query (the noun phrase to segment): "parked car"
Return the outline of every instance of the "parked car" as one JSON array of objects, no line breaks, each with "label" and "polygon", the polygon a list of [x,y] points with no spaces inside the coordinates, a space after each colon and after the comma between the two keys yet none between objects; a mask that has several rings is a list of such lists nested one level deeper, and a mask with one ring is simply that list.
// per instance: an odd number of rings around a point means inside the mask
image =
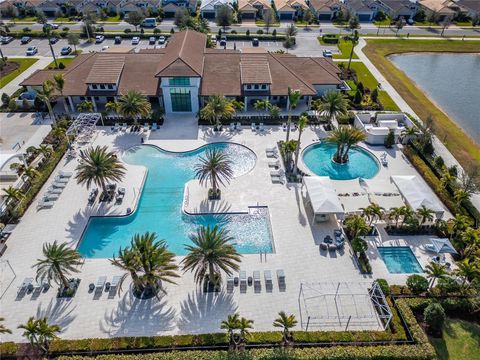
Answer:
[{"label": "parked car", "polygon": [[115,36],[114,40],[114,44],[121,44],[122,41],[122,37],[118,36]]},{"label": "parked car", "polygon": [[141,26],[142,27],[151,28],[155,28],[157,26],[156,19],[154,18],[145,18],[142,23]]},{"label": "parked car", "polygon": [[98,43],[102,43],[104,41],[105,37],[102,35],[98,35],[95,37],[95,41],[98,45]]},{"label": "parked car", "polygon": [[21,44],[25,44],[29,43],[32,39],[31,37],[27,36],[23,36],[21,39]]},{"label": "parked car", "polygon": [[56,37],[51,37],[53,38],[50,38],[49,42],[51,43],[49,44],[54,44],[58,42],[59,40],[60,39]]},{"label": "parked car", "polygon": [[211,42],[215,45],[217,44],[217,39],[216,35],[211,35],[210,38]]},{"label": "parked car", "polygon": [[4,45],[9,43],[14,40],[12,36],[5,36],[0,38],[2,39],[0,40],[1,44],[5,44]]},{"label": "parked car", "polygon": [[407,24],[410,25],[414,25],[415,23],[415,21],[411,18],[410,18],[406,20]]},{"label": "parked car", "polygon": [[161,44],[165,44],[166,40],[166,37],[164,36],[160,36],[159,39],[158,43]]},{"label": "parked car", "polygon": [[103,46],[101,50],[101,51],[105,51],[109,49],[109,46]]},{"label": "parked car", "polygon": [[255,46],[259,46],[259,39],[257,38],[253,38],[252,41],[252,46],[257,47]]},{"label": "parked car", "polygon": [[227,40],[227,39],[226,35],[222,35],[220,39],[220,46],[222,47],[226,46]]},{"label": "parked car", "polygon": [[61,50],[60,54],[63,55],[68,55],[72,52],[72,48],[69,46],[65,47],[64,46]]},{"label": "parked car", "polygon": [[26,51],[26,55],[28,56],[32,56],[36,54],[37,54],[38,50],[37,47],[29,47]]},{"label": "parked car", "polygon": [[154,37],[150,37],[149,40],[149,45],[155,45],[156,43],[156,38]]},{"label": "parked car", "polygon": [[137,37],[133,37],[132,40],[132,45],[138,45],[140,42],[140,38],[136,36]]},{"label": "parked car", "polygon": [[60,27],[59,26],[58,24],[50,23],[46,23],[44,26],[44,28],[49,28],[51,29],[56,30]]},{"label": "parked car", "polygon": [[324,50],[323,52],[323,56],[328,58],[332,58],[333,57],[333,53],[329,50]]}]

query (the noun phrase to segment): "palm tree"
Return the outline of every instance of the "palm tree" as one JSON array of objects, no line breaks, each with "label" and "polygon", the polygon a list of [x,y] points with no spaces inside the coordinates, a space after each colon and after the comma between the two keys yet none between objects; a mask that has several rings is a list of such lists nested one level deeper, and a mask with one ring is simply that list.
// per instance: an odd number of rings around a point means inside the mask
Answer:
[{"label": "palm tree", "polygon": [[24,178],[29,181],[33,180],[35,177],[39,175],[39,171],[30,166],[29,166],[25,168],[23,175]]},{"label": "palm tree", "polygon": [[117,110],[119,114],[128,119],[133,119],[136,125],[139,118],[145,118],[149,116],[151,112],[151,105],[147,98],[137,91],[133,90],[129,90],[126,94],[122,95],[118,101],[118,108]]},{"label": "palm tree", "polygon": [[37,271],[36,279],[42,283],[45,279],[49,284],[53,279],[57,284],[61,284],[65,289],[69,288],[69,283],[66,277],[73,273],[77,273],[80,271],[76,268],[83,263],[82,259],[77,250],[71,249],[68,247],[67,243],[58,244],[56,240],[52,243],[47,243],[43,245],[43,251],[44,259],[37,259],[37,263],[31,267],[36,267]]},{"label": "palm tree", "polygon": [[442,174],[440,180],[442,187],[445,188],[455,180],[455,178],[453,174],[449,171],[447,167],[444,166],[442,170]]},{"label": "palm tree", "polygon": [[233,171],[231,166],[232,162],[229,156],[223,151],[216,148],[208,149],[204,157],[200,157],[199,162],[195,167],[195,177],[198,178],[202,185],[206,182],[210,182],[212,195],[211,198],[215,199],[219,197],[218,185],[222,185],[225,186],[226,183],[229,183],[231,178],[233,178]]},{"label": "palm tree", "polygon": [[23,192],[21,190],[14,187],[10,185],[6,188],[3,189],[3,193],[4,200],[6,204],[12,203],[12,204],[21,200],[24,196]]},{"label": "palm tree", "polygon": [[423,205],[418,209],[417,210],[417,216],[421,217],[420,218],[420,223],[422,226],[425,222],[430,221],[430,222],[433,221],[435,212],[424,205]]},{"label": "palm tree", "polygon": [[398,223],[400,219],[404,212],[402,207],[393,207],[395,208],[391,208],[389,212],[389,218],[390,220],[393,219],[395,220],[395,228],[398,228]]},{"label": "palm tree", "polygon": [[459,209],[462,203],[463,202],[469,200],[470,196],[467,192],[460,188],[456,188],[454,192],[454,199],[456,204]]},{"label": "palm tree", "polygon": [[48,157],[53,152],[52,147],[46,144],[41,144],[38,148],[39,153],[41,153],[44,157]]},{"label": "palm tree", "polygon": [[94,108],[93,103],[90,101],[86,100],[77,105],[77,111],[80,112],[93,112]]},{"label": "palm tree", "polygon": [[369,221],[368,225],[370,228],[373,222],[376,218],[381,219],[384,211],[384,208],[375,203],[371,203],[370,205],[365,208],[361,208],[362,212],[362,216],[368,219]]},{"label": "palm tree", "polygon": [[464,284],[468,281],[472,281],[475,278],[480,275],[480,269],[478,265],[478,260],[476,261],[469,258],[467,259],[462,260],[464,261],[457,262],[457,269],[454,270],[454,274],[455,274],[462,278],[462,285],[466,285]]},{"label": "palm tree", "polygon": [[425,272],[430,280],[430,289],[433,288],[436,279],[442,279],[446,277],[447,273],[447,271],[445,265],[440,264],[436,262],[432,262],[425,267]]},{"label": "palm tree", "polygon": [[125,168],[121,163],[113,152],[109,152],[106,146],[102,147],[98,146],[97,147],[88,149],[82,157],[82,161],[76,168],[77,173],[75,177],[77,179],[77,183],[86,185],[89,189],[92,183],[106,191],[106,183],[109,181],[120,181],[125,174]]},{"label": "palm tree", "polygon": [[[158,296],[159,291],[166,293],[163,287],[164,282],[176,284],[173,278],[180,277],[177,273],[178,267],[175,262],[175,255],[168,250],[165,240],[156,241],[157,235],[153,233],[146,232],[145,234],[135,234],[131,241],[130,247],[120,251],[118,257],[113,257],[111,261],[112,265],[126,271],[132,278],[134,289],[134,293],[142,297],[148,297],[151,295]],[[122,278],[122,283],[127,275],[126,273]]]},{"label": "palm tree", "polygon": [[246,336],[249,335],[249,329],[253,329],[253,325],[254,321],[243,317],[239,320],[238,324],[238,328],[240,331],[239,336],[240,334],[240,343],[244,343],[246,339]]},{"label": "palm tree", "polygon": [[334,144],[337,146],[337,150],[334,155],[333,158],[334,161],[341,164],[348,162],[348,154],[351,147],[366,139],[367,135],[359,129],[353,127],[347,126],[342,126],[338,128],[333,130],[328,136],[325,141],[328,143]]},{"label": "palm tree", "polygon": [[[0,324],[0,334],[4,334],[7,333],[11,334],[12,332],[11,330],[7,328],[2,324]],[[2,317],[0,317],[0,322],[3,322],[4,320],[4,318]]]},{"label": "palm tree", "polygon": [[364,253],[368,248],[368,243],[363,239],[359,237],[354,237],[351,243],[352,250],[354,251],[356,255],[360,253]]},{"label": "palm tree", "polygon": [[293,140],[289,140],[289,141],[280,143],[280,149],[285,159],[285,160],[287,171],[291,171],[292,154],[296,151],[297,147],[297,141]]},{"label": "palm tree", "polygon": [[105,108],[107,112],[117,112],[118,107],[118,103],[113,101],[110,101],[105,104]]},{"label": "palm tree", "polygon": [[260,116],[261,116],[261,111],[267,111],[270,109],[271,105],[268,99],[264,99],[266,100],[257,100],[254,104],[254,109],[258,111]]},{"label": "palm tree", "polygon": [[285,142],[288,143],[290,136],[291,119],[292,115],[291,113],[297,106],[299,101],[302,96],[300,90],[292,90],[289,86],[288,88],[288,110],[287,131],[286,138]]},{"label": "palm tree", "polygon": [[410,126],[412,127],[406,127],[402,130],[401,135],[402,137],[407,139],[407,141],[418,136],[419,132],[417,128],[414,126]]},{"label": "palm tree", "polygon": [[462,257],[468,257],[477,251],[480,247],[480,230],[469,227],[464,232],[460,233],[459,240],[456,242],[461,246],[457,246],[457,247]]},{"label": "palm tree", "polygon": [[65,98],[63,94],[65,83],[64,75],[61,73],[59,74],[54,75],[54,80],[53,84],[55,88],[60,94],[62,96],[62,100],[64,107],[65,111],[68,115],[69,111],[69,109]]},{"label": "palm tree", "polygon": [[271,105],[269,109],[269,113],[271,118],[274,119],[278,119],[280,115],[281,109],[276,105]]},{"label": "palm tree", "polygon": [[238,313],[236,313],[232,315],[228,315],[227,320],[223,320],[220,327],[222,330],[226,330],[229,338],[229,342],[230,346],[232,346],[236,347],[237,343],[236,345],[234,334],[234,331],[238,329],[239,327],[239,323],[240,319]]},{"label": "palm tree", "polygon": [[352,238],[354,238],[368,234],[368,233],[370,229],[365,220],[361,216],[357,215],[352,215],[345,219],[344,224]]},{"label": "palm tree", "polygon": [[51,103],[53,99],[54,89],[54,85],[53,87],[52,82],[47,80],[42,85],[42,89],[37,91],[37,95],[45,104],[48,110],[50,116],[55,125],[56,123],[56,118],[52,108]]},{"label": "palm tree", "polygon": [[221,280],[221,270],[229,275],[239,270],[239,264],[241,261],[241,256],[232,244],[233,238],[229,236],[226,230],[214,225],[213,229],[209,226],[199,228],[196,235],[191,238],[193,245],[187,245],[186,249],[189,253],[182,261],[184,272],[189,271],[195,271],[194,275],[197,284],[201,284],[207,276],[209,282],[216,286]]},{"label": "palm tree", "polygon": [[415,218],[415,213],[413,209],[406,205],[401,207],[401,211],[403,215],[402,226],[402,227],[406,224],[410,223],[413,221],[411,220]]},{"label": "palm tree", "polygon": [[278,313],[279,317],[278,318],[274,320],[273,325],[275,327],[282,328],[283,330],[283,338],[284,344],[288,344],[291,338],[290,329],[296,326],[298,322],[293,314],[288,315],[283,311],[282,311]]},{"label": "palm tree", "polygon": [[26,324],[23,324],[17,327],[24,330],[23,336],[27,338],[32,346],[44,352],[48,352],[49,343],[53,340],[57,338],[57,333],[60,332],[60,325],[52,325],[48,324],[48,319],[47,317],[36,319],[34,317],[30,317]]},{"label": "palm tree", "polygon": [[298,136],[295,153],[295,157],[293,173],[295,175],[297,175],[298,169],[298,163],[300,150],[301,138],[303,132],[306,127],[308,122],[308,118],[303,115],[299,117],[298,124],[298,132],[299,130]]},{"label": "palm tree", "polygon": [[337,116],[346,114],[348,110],[348,98],[339,91],[327,91],[321,99],[314,101],[313,106],[314,110],[324,115],[328,118],[329,124],[331,124],[332,120],[336,118]]},{"label": "palm tree", "polygon": [[350,42],[351,40],[352,46],[350,53],[347,70],[350,71],[351,62],[353,55],[354,51],[354,47],[358,44],[359,39],[359,35],[357,30],[354,30],[353,34],[350,36],[349,37]]},{"label": "palm tree", "polygon": [[470,226],[472,225],[472,221],[471,220],[468,216],[460,214],[456,214],[454,218],[448,220],[448,224],[449,232],[451,236],[454,240],[464,231]]},{"label": "palm tree", "polygon": [[217,95],[213,95],[208,98],[207,104],[200,110],[200,116],[204,119],[208,120],[212,124],[214,125],[215,130],[219,129],[222,119],[228,119],[232,117],[236,111],[235,107],[232,101],[227,99],[223,96]]}]

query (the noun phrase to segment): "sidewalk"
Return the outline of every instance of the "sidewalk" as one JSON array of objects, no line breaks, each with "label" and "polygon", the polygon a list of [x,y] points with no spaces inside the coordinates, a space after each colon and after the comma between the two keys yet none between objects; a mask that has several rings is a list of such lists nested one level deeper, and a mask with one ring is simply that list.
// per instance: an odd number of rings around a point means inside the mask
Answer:
[{"label": "sidewalk", "polygon": [[37,62],[36,62],[26,70],[20,74],[13,80],[1,89],[0,90],[1,93],[5,93],[11,95],[19,88],[19,84],[25,79],[35,72],[35,71],[43,69],[47,66],[53,61],[53,57],[39,57]]},{"label": "sidewalk", "polygon": [[[355,52],[360,60],[361,60],[381,85],[383,90],[386,90],[391,97],[401,110],[408,113],[418,120],[422,121],[418,116],[387,80],[373,64],[363,52],[362,50],[366,45],[365,37],[359,38],[359,43],[355,48]],[[441,141],[435,136],[433,138],[433,144],[435,149],[435,153],[443,158],[448,167],[455,165],[460,171],[464,171],[462,167]],[[480,209],[480,194],[473,194],[470,199],[473,205],[478,209]],[[373,38],[377,40],[377,37]]]}]

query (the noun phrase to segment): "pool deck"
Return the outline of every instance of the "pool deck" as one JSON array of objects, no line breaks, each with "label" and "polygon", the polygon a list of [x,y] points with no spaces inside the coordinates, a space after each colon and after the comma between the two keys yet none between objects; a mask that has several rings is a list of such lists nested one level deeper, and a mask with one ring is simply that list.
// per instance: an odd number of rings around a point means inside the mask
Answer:
[{"label": "pool deck", "polygon": [[[90,216],[103,214],[112,215],[124,215],[128,207],[135,208],[145,175],[144,167],[127,165],[127,175],[119,186],[126,188],[126,197],[121,205],[87,205],[88,191],[72,178],[52,209],[37,210],[35,206],[30,207],[7,242],[8,248],[1,259],[1,279],[0,306],[6,325],[14,334],[2,334],[2,341],[21,341],[21,331],[16,328],[31,316],[48,316],[50,322],[59,324],[63,330],[60,336],[67,339],[80,338],[218,332],[220,322],[234,312],[254,320],[255,330],[273,330],[272,321],[280,310],[295,314],[300,320],[298,297],[301,282],[370,282],[377,278],[384,278],[393,283],[403,284],[408,276],[400,274],[389,274],[374,246],[370,246],[369,253],[374,275],[363,275],[359,273],[348,243],[342,252],[329,253],[319,250],[319,243],[339,225],[333,220],[321,224],[311,223],[311,210],[305,203],[305,192],[300,184],[272,184],[265,149],[273,146],[286,135],[279,127],[267,127],[263,133],[252,132],[249,127],[234,133],[227,132],[215,133],[208,127],[198,127],[189,121],[178,118],[179,125],[170,119],[160,130],[149,134],[113,133],[107,128],[99,129],[92,145],[106,145],[120,154],[132,146],[140,144],[142,136],[146,142],[171,151],[187,151],[209,142],[228,141],[243,144],[253,150],[257,156],[256,166],[251,172],[234,180],[222,192],[222,200],[213,207],[206,199],[206,190],[193,181],[187,184],[191,195],[186,210],[197,211],[242,210],[254,205],[267,205],[269,210],[276,253],[263,257],[258,254],[242,256],[241,268],[251,277],[254,270],[262,270],[262,288],[258,294],[249,286],[246,293],[240,293],[237,286],[231,294],[224,290],[218,294],[203,294],[194,283],[192,273],[182,273],[177,285],[166,285],[168,294],[159,300],[141,301],[133,298],[129,290],[130,280],[125,281],[121,294],[110,300],[106,292],[98,297],[88,291],[88,285],[105,274],[110,282],[112,277],[123,273],[111,265],[108,259],[86,259],[77,276],[82,279],[77,295],[71,300],[55,299],[57,285],[45,293],[33,294],[17,297],[17,290],[24,278],[35,277],[35,271],[31,267],[41,255],[43,244],[55,240],[77,246]],[[418,174],[398,150],[381,147],[367,147],[377,158],[384,152],[388,152],[389,166],[381,168],[377,177],[386,180],[392,175]],[[405,242],[412,245],[417,256],[416,244],[426,243],[425,237],[389,237],[381,232],[381,237],[371,242],[396,243]],[[320,129],[307,128],[302,137],[302,146],[306,147],[325,135]],[[264,291],[263,270],[272,270],[273,288],[271,293]],[[284,269],[287,287],[281,292],[275,274],[276,269]],[[45,187],[59,170],[73,171],[77,164],[77,159],[67,163],[63,160]],[[345,323],[324,325],[323,330],[344,328]],[[429,257],[419,251],[420,263],[424,267]],[[378,323],[349,328],[366,329],[378,328]],[[297,139],[298,133],[293,131],[292,138]]]}]

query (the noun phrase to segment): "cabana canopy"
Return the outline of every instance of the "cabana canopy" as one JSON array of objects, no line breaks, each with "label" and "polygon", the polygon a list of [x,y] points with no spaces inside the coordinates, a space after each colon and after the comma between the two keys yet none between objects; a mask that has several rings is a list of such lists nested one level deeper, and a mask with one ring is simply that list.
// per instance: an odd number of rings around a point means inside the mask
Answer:
[{"label": "cabana canopy", "polygon": [[329,177],[307,176],[303,178],[303,179],[307,192],[308,199],[311,204],[314,214],[334,214],[342,217],[345,212],[339,199],[332,182]]},{"label": "cabana canopy", "polygon": [[399,190],[404,199],[413,210],[417,210],[423,206],[434,211],[437,218],[442,218],[444,214],[444,210],[443,206],[432,191],[416,176],[392,176],[391,178]]},{"label": "cabana canopy", "polygon": [[444,238],[439,239],[435,238],[431,238],[430,240],[433,247],[436,251],[438,253],[448,253],[457,254],[457,252],[454,247],[449,240],[450,239]]}]

